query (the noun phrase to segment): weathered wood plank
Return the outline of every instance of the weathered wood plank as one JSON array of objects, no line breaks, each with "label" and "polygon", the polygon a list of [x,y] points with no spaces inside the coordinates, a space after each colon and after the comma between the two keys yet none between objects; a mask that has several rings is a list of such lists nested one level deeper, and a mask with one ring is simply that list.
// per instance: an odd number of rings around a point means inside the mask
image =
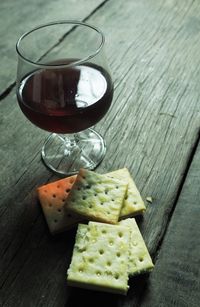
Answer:
[{"label": "weathered wood plank", "polygon": [[158,306],[163,306],[168,307],[174,306],[189,307],[195,307],[199,306],[200,298],[200,282],[199,253],[200,239],[199,235],[200,231],[200,176],[200,145],[199,145],[187,177],[171,220],[163,243],[157,257],[155,270],[150,276],[148,286],[142,297],[142,302],[141,306],[151,307]]},{"label": "weathered wood plank", "polygon": [[17,64],[16,61],[17,57],[15,49],[15,45],[19,37],[25,32],[40,24],[54,20],[69,19],[74,19],[83,20],[89,16],[96,8],[104,2],[104,0],[87,0],[78,2],[75,0],[56,0],[58,1],[50,0],[46,1],[40,0],[30,1],[22,0],[18,1],[12,0],[0,1],[0,30],[1,44],[0,51],[1,59],[0,82],[0,96],[15,82],[16,74],[16,68]]},{"label": "weathered wood plank", "polygon": [[[198,15],[199,3],[190,1],[130,1],[123,2],[109,1],[88,20],[102,27],[106,35],[108,44],[107,51],[115,82],[115,95],[112,107],[109,113],[96,127],[105,135],[108,145],[107,155],[99,168],[99,172],[106,172],[126,165],[134,176],[143,196],[153,196],[153,202],[140,222],[140,227],[151,252],[154,255],[166,228],[167,222],[195,142],[198,136],[200,118],[199,105],[199,79],[200,75],[199,66],[200,58],[199,54],[200,44],[198,37]],[[92,304],[96,301],[103,303],[109,302],[111,306],[137,306],[147,278],[139,278],[131,281],[132,286],[126,298],[74,290],[68,301],[69,291],[65,283],[65,276],[73,243],[74,231],[52,239],[49,235],[35,193],[35,187],[53,178],[41,163],[39,154],[43,137],[47,134],[33,126],[23,117],[17,106],[14,91],[6,98],[0,102],[2,116],[0,126],[4,132],[1,136],[0,159],[4,161],[1,171],[2,176],[0,202],[1,229],[0,234],[0,244],[1,270],[0,279],[1,295],[4,306],[28,306],[65,306],[77,306],[77,298],[79,294],[83,304],[88,305],[88,295],[90,295]]]},{"label": "weathered wood plank", "polygon": [[[101,167],[104,170],[112,168],[113,164],[118,167],[128,165],[131,169],[140,185],[144,195],[149,195],[153,197],[155,206],[150,208],[146,216],[148,223],[144,222],[148,238],[148,243],[152,253],[154,249],[154,244],[162,234],[162,225],[157,224],[159,216],[165,224],[164,214],[168,215],[180,183],[191,152],[197,138],[200,125],[200,116],[198,80],[200,79],[199,56],[198,50],[200,46],[197,33],[195,13],[199,7],[199,2],[186,2],[182,1],[170,2],[166,1],[159,3],[155,1],[135,3],[132,7],[131,13],[129,14],[131,4],[127,1],[115,10],[111,9],[112,1],[105,5],[104,20],[110,20],[104,24],[110,47],[108,51],[109,57],[112,61],[112,70],[115,77],[115,93],[114,102],[111,110],[101,124],[100,129],[106,136],[109,145],[107,155]],[[117,32],[114,23],[120,23],[120,28]],[[96,23],[101,20],[99,15],[95,16]],[[148,228],[152,228],[150,234]],[[170,26],[173,20],[173,27]]]}]

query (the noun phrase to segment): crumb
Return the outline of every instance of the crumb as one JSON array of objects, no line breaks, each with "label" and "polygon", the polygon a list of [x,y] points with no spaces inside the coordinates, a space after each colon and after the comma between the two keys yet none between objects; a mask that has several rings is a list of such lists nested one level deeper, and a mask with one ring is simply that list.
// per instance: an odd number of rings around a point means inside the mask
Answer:
[{"label": "crumb", "polygon": [[147,202],[152,203],[153,201],[152,197],[146,197]]}]

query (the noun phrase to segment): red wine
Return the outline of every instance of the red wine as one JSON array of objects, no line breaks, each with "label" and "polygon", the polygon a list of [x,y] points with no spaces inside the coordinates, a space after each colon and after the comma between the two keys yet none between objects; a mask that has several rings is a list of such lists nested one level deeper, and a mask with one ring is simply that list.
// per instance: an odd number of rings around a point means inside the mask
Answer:
[{"label": "red wine", "polygon": [[[20,83],[17,93],[18,102],[21,109],[25,115],[32,123],[45,130],[58,133],[72,133],[87,129],[97,123],[103,117],[110,107],[113,95],[113,86],[109,73],[101,67],[90,63],[86,63],[83,65],[60,68],[44,69],[37,70],[26,76]],[[64,62],[69,64],[69,61]]]}]

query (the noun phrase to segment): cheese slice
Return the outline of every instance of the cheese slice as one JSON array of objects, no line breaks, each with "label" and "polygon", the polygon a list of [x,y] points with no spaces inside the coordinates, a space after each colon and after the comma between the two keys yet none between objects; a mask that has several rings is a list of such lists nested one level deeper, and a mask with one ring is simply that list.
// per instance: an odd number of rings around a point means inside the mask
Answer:
[{"label": "cheese slice", "polygon": [[76,240],[73,252],[71,264],[67,272],[67,280],[69,285],[84,288],[121,294],[126,295],[128,288],[128,263],[129,251],[130,231],[127,231],[128,228],[120,225],[112,225],[95,222],[89,222],[88,227],[87,225],[79,224],[76,237]]}]

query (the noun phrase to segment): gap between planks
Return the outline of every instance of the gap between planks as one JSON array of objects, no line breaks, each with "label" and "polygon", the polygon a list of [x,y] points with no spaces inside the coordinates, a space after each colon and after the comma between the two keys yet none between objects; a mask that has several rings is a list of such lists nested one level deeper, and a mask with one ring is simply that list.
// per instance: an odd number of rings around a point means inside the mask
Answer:
[{"label": "gap between planks", "polygon": [[191,147],[191,151],[184,171],[183,174],[174,202],[171,210],[168,216],[168,218],[166,224],[165,229],[161,238],[160,237],[160,241],[158,242],[156,250],[153,256],[154,262],[156,262],[157,258],[157,257],[162,246],[163,241],[172,217],[176,207],[176,205],[182,192],[183,187],[187,177],[189,171],[194,157],[197,151],[197,149],[200,143],[200,128],[197,134],[197,137],[194,143],[193,147]]}]

